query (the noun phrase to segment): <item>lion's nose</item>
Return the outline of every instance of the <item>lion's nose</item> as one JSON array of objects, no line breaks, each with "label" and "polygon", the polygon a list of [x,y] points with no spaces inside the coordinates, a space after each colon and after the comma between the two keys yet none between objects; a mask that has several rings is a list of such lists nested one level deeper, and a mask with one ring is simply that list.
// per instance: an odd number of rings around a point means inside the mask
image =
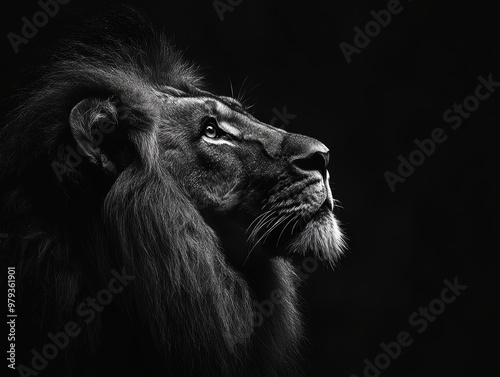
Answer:
[{"label": "lion's nose", "polygon": [[308,156],[307,157],[293,160],[293,164],[303,170],[310,171],[317,170],[324,174],[329,161],[329,152],[321,152],[317,151]]},{"label": "lion's nose", "polygon": [[329,149],[322,143],[315,139],[301,135],[294,134],[290,134],[285,143],[285,151],[290,156],[292,164],[304,171],[319,171],[324,176],[326,176],[326,171],[329,161]]}]

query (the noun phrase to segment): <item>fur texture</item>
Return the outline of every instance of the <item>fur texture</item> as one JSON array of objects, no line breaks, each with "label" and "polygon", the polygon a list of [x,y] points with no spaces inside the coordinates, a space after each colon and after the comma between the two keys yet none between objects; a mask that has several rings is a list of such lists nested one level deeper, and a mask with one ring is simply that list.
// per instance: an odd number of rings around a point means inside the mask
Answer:
[{"label": "fur texture", "polygon": [[[2,230],[10,235],[2,247],[2,263],[17,266],[20,297],[20,313],[33,313],[22,325],[18,363],[31,367],[32,348],[40,350],[49,340],[45,334],[62,331],[69,321],[75,321],[83,331],[42,371],[40,375],[110,375],[257,376],[292,375],[296,373],[297,347],[301,331],[297,306],[296,277],[288,255],[308,253],[333,264],[342,251],[341,233],[332,212],[334,203],[322,161],[313,160],[307,153],[316,148],[315,156],[326,153],[321,143],[266,126],[252,117],[237,101],[205,92],[196,70],[138,13],[124,8],[119,14],[102,16],[85,25],[83,31],[69,38],[42,70],[43,76],[28,89],[0,131],[0,190]],[[74,311],[88,297],[94,297],[122,268],[136,278],[88,323]],[[256,306],[278,293],[280,299],[269,316],[256,327]],[[212,139],[212,121],[220,136]]]}]

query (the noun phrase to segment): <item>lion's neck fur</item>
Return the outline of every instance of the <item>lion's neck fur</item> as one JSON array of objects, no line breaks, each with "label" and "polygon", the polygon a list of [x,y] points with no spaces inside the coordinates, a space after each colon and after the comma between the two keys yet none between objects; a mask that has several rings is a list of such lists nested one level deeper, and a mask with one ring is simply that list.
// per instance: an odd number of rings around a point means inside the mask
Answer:
[{"label": "lion's neck fur", "polygon": [[[110,239],[116,241],[111,247],[119,252],[125,266],[141,277],[136,283],[138,291],[151,293],[139,297],[138,307],[143,309],[140,314],[146,318],[160,349],[172,351],[185,369],[187,365],[193,364],[192,353],[196,348],[196,365],[211,369],[219,374],[241,372],[241,368],[257,362],[265,369],[274,370],[281,362],[283,367],[292,362],[300,327],[295,309],[296,303],[293,271],[284,261],[264,259],[257,266],[249,264],[244,275],[228,265],[225,254],[247,252],[245,243],[240,243],[241,250],[222,250],[222,243],[215,232],[207,225],[198,211],[181,193],[167,173],[158,169],[143,178],[140,171],[131,169],[129,178],[125,172],[118,180],[130,181],[133,176],[134,184],[122,185],[117,181],[105,202],[105,221],[112,235]],[[273,296],[281,297],[280,304],[274,304],[273,312],[262,318],[262,322],[255,326],[254,319],[255,303],[269,302]],[[167,308],[157,303],[179,303]]]},{"label": "lion's neck fur", "polygon": [[[37,305],[26,302],[25,311],[43,308],[45,320],[32,325],[41,329],[43,347],[43,333],[60,331],[68,321],[75,320],[75,308],[87,297],[95,297],[98,290],[107,286],[113,269],[118,271],[122,268],[135,278],[131,285],[113,299],[113,304],[108,307],[90,324],[79,323],[83,332],[61,358],[74,365],[89,350],[97,356],[102,352],[100,335],[110,315],[121,315],[135,335],[145,328],[148,333],[139,341],[153,340],[165,370],[190,375],[271,375],[292,372],[300,328],[297,312],[293,271],[285,261],[254,258],[240,272],[227,263],[225,253],[247,252],[243,242],[240,250],[223,250],[221,241],[215,231],[207,225],[198,211],[179,190],[167,174],[158,169],[141,170],[133,167],[123,173],[113,185],[102,206],[81,202],[54,214],[52,219],[35,219],[40,215],[33,207],[30,213],[31,226],[19,231],[16,236],[25,241],[17,246],[17,262],[23,261],[23,285],[31,294],[41,298]],[[77,224],[66,221],[64,213],[82,211]],[[271,313],[266,305],[275,297],[280,297],[280,303],[273,302]],[[47,266],[43,275],[35,272],[42,264]],[[97,212],[84,214],[83,208],[93,208]],[[266,307],[265,313],[259,312],[258,306]],[[69,376],[69,366],[61,363]],[[55,302],[53,307],[46,302]]]}]

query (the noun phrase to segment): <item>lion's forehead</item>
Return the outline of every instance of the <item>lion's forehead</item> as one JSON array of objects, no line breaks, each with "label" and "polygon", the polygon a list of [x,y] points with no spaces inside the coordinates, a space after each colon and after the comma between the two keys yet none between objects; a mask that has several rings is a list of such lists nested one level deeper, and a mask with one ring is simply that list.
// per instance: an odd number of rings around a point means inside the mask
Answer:
[{"label": "lion's forehead", "polygon": [[176,104],[182,109],[199,109],[208,115],[217,117],[219,126],[223,131],[240,140],[254,141],[260,144],[272,154],[276,153],[282,139],[287,132],[283,130],[264,123],[249,115],[241,108],[241,104],[237,101],[229,97],[209,96],[192,96],[175,89],[168,91],[159,91],[155,94],[166,106]]}]

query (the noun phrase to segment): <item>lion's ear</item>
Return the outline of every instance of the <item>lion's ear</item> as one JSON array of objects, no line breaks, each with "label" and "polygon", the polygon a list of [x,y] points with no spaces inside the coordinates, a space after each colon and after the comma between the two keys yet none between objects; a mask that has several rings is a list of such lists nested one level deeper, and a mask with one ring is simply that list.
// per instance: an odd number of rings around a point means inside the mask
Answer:
[{"label": "lion's ear", "polygon": [[128,107],[118,100],[113,98],[106,99],[92,98],[87,98],[75,105],[70,114],[69,120],[71,132],[76,142],[79,155],[87,159],[90,163],[102,167],[105,171],[116,172],[119,170],[119,165],[123,165],[126,159],[125,155],[126,145],[126,134],[124,125],[124,121],[129,112]]}]

